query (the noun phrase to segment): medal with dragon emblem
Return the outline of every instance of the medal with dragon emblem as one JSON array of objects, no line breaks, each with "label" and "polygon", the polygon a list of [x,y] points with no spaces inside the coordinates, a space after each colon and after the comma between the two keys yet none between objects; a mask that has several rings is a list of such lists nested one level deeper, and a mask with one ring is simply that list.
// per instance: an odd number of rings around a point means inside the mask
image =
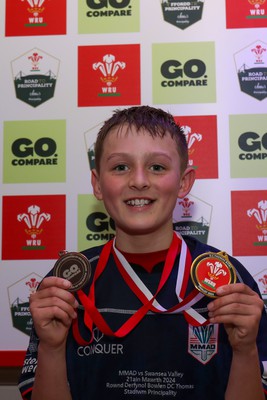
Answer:
[{"label": "medal with dragon emblem", "polygon": [[235,283],[236,281],[236,274],[234,266],[231,263],[228,258],[228,255],[224,252],[208,252],[202,254],[195,259],[192,264],[190,272],[192,280],[194,285],[200,292],[209,297],[216,297],[216,289],[221,286],[228,284]]}]

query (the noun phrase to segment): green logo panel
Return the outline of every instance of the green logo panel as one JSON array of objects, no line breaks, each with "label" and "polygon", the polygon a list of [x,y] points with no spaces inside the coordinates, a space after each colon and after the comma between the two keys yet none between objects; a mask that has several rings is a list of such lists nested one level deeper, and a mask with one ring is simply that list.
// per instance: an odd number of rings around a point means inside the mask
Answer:
[{"label": "green logo panel", "polygon": [[201,103],[212,103],[216,102],[216,87],[215,64],[215,46],[214,42],[201,42],[197,43],[192,42],[188,43],[161,43],[152,45],[152,56],[153,64],[152,68],[153,84],[153,104],[178,104]]},{"label": "green logo panel", "polygon": [[230,115],[229,118],[230,142],[230,152],[231,174],[231,178],[256,178],[267,177],[267,114],[257,114],[251,115],[248,114],[244,115]]},{"label": "green logo panel", "polygon": [[66,122],[63,120],[37,120],[35,121],[4,121],[4,141],[3,164],[3,183],[33,183],[56,182],[66,182]]},{"label": "green logo panel", "polygon": [[103,244],[115,236],[115,229],[113,221],[108,214],[104,206],[103,202],[98,201],[93,194],[86,195],[78,195],[78,251],[82,251],[82,250]]},{"label": "green logo panel", "polygon": [[81,1],[78,1],[78,28],[79,34],[98,33],[96,34],[102,33],[139,32],[140,28],[140,7],[139,0],[125,0],[121,1],[115,0],[93,0]]}]

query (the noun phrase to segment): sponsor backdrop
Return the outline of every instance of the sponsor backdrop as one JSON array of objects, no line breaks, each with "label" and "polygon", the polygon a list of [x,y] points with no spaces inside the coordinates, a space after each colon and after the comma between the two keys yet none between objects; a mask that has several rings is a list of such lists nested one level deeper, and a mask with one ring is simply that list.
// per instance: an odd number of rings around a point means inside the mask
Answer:
[{"label": "sponsor backdrop", "polygon": [[104,242],[114,236],[114,225],[103,206],[94,199],[90,182],[90,169],[94,167],[94,142],[99,127],[115,108],[146,104],[157,106],[171,112],[182,127],[189,146],[189,164],[196,169],[197,179],[191,194],[183,200],[178,200],[173,217],[174,230],[194,236],[235,256],[246,266],[258,283],[263,296],[267,299],[267,32],[267,0],[198,0],[178,1],[154,0],[0,0],[0,41],[1,57],[0,80],[0,206],[1,210],[0,311],[1,324],[0,341],[0,366],[20,365],[28,341],[32,322],[29,312],[29,297],[43,277],[53,266],[60,250],[78,251]]}]

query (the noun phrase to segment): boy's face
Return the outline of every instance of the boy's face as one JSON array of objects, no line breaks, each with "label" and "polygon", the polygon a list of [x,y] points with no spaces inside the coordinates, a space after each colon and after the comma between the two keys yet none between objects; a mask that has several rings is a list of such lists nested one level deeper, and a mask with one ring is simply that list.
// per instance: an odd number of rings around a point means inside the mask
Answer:
[{"label": "boy's face", "polygon": [[92,183],[96,198],[103,201],[108,212],[115,222],[117,238],[120,232],[131,235],[141,235],[159,232],[163,234],[172,230],[172,214],[178,197],[184,197],[191,189],[194,179],[194,174],[193,170],[180,171],[180,161],[176,143],[168,133],[164,138],[157,137],[153,138],[145,129],[137,132],[135,127],[124,126],[119,128],[113,128],[108,134],[104,143],[99,172],[93,171],[92,176]]}]

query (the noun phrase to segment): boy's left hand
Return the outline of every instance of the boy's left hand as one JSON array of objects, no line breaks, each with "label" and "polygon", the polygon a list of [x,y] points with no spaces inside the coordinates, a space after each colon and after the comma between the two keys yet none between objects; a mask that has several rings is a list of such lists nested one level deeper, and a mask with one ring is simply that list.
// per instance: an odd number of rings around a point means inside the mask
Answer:
[{"label": "boy's left hand", "polygon": [[263,306],[263,302],[256,292],[243,283],[239,283],[235,284],[231,284],[219,287],[216,292],[217,298],[208,304],[210,323],[220,323],[224,324],[231,345],[234,351],[246,351],[250,348],[255,345],[258,332],[259,323],[261,318]]}]

